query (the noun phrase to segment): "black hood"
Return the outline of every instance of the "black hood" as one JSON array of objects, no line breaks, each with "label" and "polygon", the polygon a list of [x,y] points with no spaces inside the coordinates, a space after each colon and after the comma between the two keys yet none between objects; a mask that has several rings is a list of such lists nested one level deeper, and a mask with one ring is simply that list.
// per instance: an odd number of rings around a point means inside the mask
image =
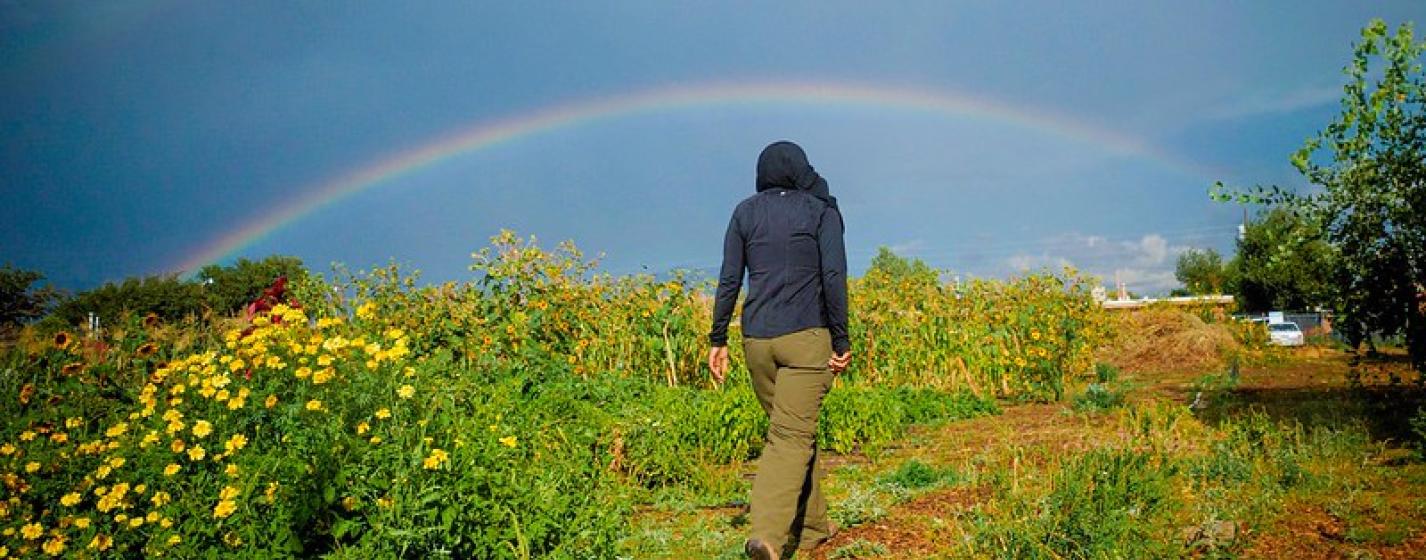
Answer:
[{"label": "black hood", "polygon": [[837,207],[836,199],[830,195],[828,184],[814,169],[809,163],[805,152],[795,143],[788,141],[780,141],[769,145],[760,154],[757,165],[756,191],[760,192],[775,188],[795,190],[805,190],[823,200],[833,208]]}]

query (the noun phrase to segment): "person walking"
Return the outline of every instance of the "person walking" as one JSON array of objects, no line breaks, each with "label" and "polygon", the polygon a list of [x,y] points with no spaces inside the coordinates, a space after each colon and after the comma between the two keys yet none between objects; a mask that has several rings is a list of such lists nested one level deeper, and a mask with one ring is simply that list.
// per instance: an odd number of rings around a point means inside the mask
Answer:
[{"label": "person walking", "polygon": [[742,315],[743,346],[755,394],[770,420],[765,445],[758,463],[750,501],[751,535],[744,547],[750,557],[766,560],[778,559],[792,544],[808,550],[831,537],[834,532],[821,491],[815,438],[819,409],[835,375],[846,369],[851,360],[847,323],[846,263],[842,216],[825,180],[816,173],[803,150],[792,142],[780,141],[765,147],[757,161],[756,194],[742,201],[735,209],[725,235],[722,262],[713,314],[708,362],[713,378],[721,384],[730,368],[726,334],[746,271],[749,284]]}]

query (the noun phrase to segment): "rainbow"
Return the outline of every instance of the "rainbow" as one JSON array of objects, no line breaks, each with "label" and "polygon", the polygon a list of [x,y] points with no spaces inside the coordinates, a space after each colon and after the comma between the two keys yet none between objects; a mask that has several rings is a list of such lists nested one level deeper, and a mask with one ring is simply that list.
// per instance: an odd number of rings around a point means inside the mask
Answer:
[{"label": "rainbow", "polygon": [[393,153],[370,164],[330,178],[322,183],[298,189],[299,198],[207,243],[183,259],[174,269],[191,275],[204,265],[224,260],[304,217],[353,195],[428,169],[452,158],[551,131],[643,114],[716,106],[777,103],[813,106],[868,106],[963,117],[975,117],[1040,131],[1099,146],[1116,154],[1147,158],[1198,175],[1209,176],[1210,171],[1166,152],[1139,139],[1057,115],[956,92],[896,88],[842,83],[768,83],[711,84],[658,88],[549,107],[496,120],[481,121],[421,145]]}]

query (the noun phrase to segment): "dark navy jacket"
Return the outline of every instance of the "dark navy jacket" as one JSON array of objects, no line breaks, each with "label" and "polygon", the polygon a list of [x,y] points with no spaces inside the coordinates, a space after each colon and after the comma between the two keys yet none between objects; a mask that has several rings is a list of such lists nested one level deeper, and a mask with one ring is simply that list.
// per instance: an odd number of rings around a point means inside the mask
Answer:
[{"label": "dark navy jacket", "polygon": [[742,329],[744,337],[769,338],[809,328],[826,327],[831,335],[834,351],[840,354],[848,350],[846,268],[842,218],[834,198],[827,194],[826,182],[813,171],[801,149],[789,142],[779,142],[765,149],[758,165],[758,193],[742,201],[735,209],[725,235],[723,259],[715,303],[710,341],[715,347],[727,344],[727,328],[747,271],[748,291],[742,314]]}]

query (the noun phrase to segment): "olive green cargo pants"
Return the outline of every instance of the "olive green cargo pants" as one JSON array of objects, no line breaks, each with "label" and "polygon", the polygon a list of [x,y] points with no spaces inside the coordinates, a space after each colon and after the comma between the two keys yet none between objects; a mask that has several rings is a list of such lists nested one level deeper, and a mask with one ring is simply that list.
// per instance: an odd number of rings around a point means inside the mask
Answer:
[{"label": "olive green cargo pants", "polygon": [[820,406],[835,377],[827,367],[832,351],[829,332],[824,328],[812,328],[768,339],[744,338],[744,349],[755,392],[769,419],[769,429],[751,492],[750,511],[752,534],[780,552],[791,539],[806,545],[814,544],[828,537],[830,531],[825,500],[820,490],[821,471],[818,467],[815,437]]}]

